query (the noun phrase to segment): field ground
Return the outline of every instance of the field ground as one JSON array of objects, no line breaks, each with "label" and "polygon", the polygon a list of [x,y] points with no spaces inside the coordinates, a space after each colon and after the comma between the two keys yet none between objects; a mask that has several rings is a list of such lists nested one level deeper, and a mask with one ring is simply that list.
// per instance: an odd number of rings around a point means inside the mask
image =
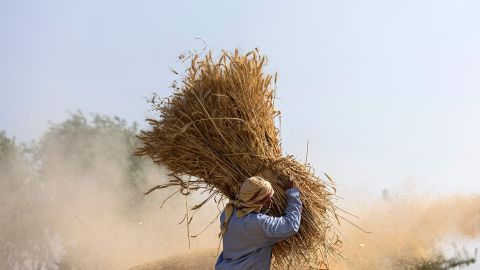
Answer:
[{"label": "field ground", "polygon": [[183,254],[168,257],[149,263],[132,268],[129,270],[168,270],[166,269],[175,270],[181,270],[188,269],[203,270],[212,269],[215,263],[216,259],[216,250],[202,250],[204,251],[187,252]]}]

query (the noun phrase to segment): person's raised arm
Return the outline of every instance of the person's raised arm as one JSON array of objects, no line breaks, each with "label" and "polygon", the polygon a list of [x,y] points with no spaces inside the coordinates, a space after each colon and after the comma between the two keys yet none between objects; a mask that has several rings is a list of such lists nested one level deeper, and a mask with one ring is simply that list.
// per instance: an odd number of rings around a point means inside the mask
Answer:
[{"label": "person's raised arm", "polygon": [[300,194],[299,190],[294,187],[294,183],[291,176],[289,180],[284,187],[287,200],[287,206],[284,215],[280,217],[275,217],[264,215],[262,217],[261,224],[267,240],[267,244],[272,244],[279,241],[287,238],[297,233],[300,227],[301,216],[302,208],[302,204],[300,198]]}]

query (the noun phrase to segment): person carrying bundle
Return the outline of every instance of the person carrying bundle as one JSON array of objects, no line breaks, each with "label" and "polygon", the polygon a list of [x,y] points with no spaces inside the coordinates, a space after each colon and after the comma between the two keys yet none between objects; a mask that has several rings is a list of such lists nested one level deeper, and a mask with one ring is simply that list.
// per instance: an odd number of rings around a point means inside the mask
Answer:
[{"label": "person carrying bundle", "polygon": [[300,226],[302,207],[299,190],[294,188],[292,176],[285,185],[284,188],[287,199],[287,205],[284,215],[280,217],[274,217],[266,214],[269,210],[272,204],[272,199],[274,191],[271,183],[258,176],[254,176],[247,179],[241,186],[237,200],[229,202],[222,213],[220,218],[221,226],[220,236],[223,237],[223,251],[219,256],[215,266],[216,270],[266,269],[270,269],[272,253],[272,245],[297,233]]},{"label": "person carrying bundle", "polygon": [[[306,269],[319,268],[329,269],[329,263],[341,258],[341,241],[338,228],[341,216],[337,215],[335,184],[331,178],[323,179],[315,174],[311,166],[288,155],[282,149],[280,131],[276,126],[276,117],[281,114],[275,107],[277,75],[269,75],[265,70],[267,59],[256,50],[243,54],[236,50],[232,53],[222,51],[217,61],[211,52],[204,55],[194,54],[191,58],[191,65],[180,78],[181,82],[172,95],[165,99],[152,99],[153,108],[160,116],[155,119],[147,119],[150,129],[141,131],[138,137],[142,143],[135,153],[139,156],[148,156],[157,164],[167,169],[172,178],[168,183],[155,186],[147,194],[156,189],[169,188],[178,188],[183,195],[188,195],[192,191],[201,191],[203,201],[188,210],[197,210],[213,199],[225,198],[231,201],[222,218],[224,250],[218,261],[217,269],[249,269],[252,263],[261,262],[267,270],[271,260],[274,268]],[[291,177],[295,177],[296,189],[282,190]],[[269,184],[258,180],[245,180],[257,174],[268,180]],[[271,203],[270,216],[264,214]],[[298,198],[301,191],[303,206]],[[263,269],[256,264],[252,269]],[[276,192],[271,199],[272,187]],[[303,220],[299,228],[300,214]],[[188,217],[187,224],[192,220]]]}]

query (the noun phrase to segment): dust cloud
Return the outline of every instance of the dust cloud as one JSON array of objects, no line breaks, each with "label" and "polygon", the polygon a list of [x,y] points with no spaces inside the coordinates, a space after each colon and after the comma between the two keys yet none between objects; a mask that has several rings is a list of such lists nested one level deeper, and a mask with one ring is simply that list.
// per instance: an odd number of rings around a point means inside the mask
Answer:
[{"label": "dust cloud", "polygon": [[[368,232],[366,233],[344,221],[341,223],[340,230],[344,236],[343,253],[344,259],[340,259],[336,262],[331,262],[331,269],[338,270],[345,270],[412,269],[412,265],[422,261],[434,260],[445,253],[444,245],[456,244],[461,253],[462,241],[469,239],[477,239],[480,234],[480,196],[467,196],[463,195],[444,197],[429,197],[425,195],[412,194],[393,198],[386,197],[381,199],[364,199],[358,205],[346,207],[361,218],[356,218],[340,211],[341,215],[346,217],[360,227]],[[211,269],[215,261],[211,258],[214,250],[208,252],[196,252],[167,257],[158,261],[135,268],[135,270],[187,269]],[[460,256],[473,256],[473,250],[467,250],[467,254],[460,253]]]},{"label": "dust cloud", "polygon": [[[144,192],[154,185],[166,183],[168,179],[164,170],[149,160],[131,156],[136,146],[136,126],[127,126],[121,119],[96,116],[90,121],[79,112],[63,123],[53,125],[42,138],[30,145],[19,144],[2,132],[0,136],[0,183],[2,187],[0,193],[0,269],[126,269],[170,255],[188,252],[186,223],[178,225],[185,213],[185,198],[181,195],[174,196],[159,210],[162,200],[173,190],[163,190],[144,196]],[[217,215],[218,211],[212,204],[197,213],[190,226],[191,234],[198,233],[204,224],[201,220],[209,221]],[[191,241],[191,249],[199,250],[217,245],[215,241],[204,241],[215,239],[215,225]],[[188,198],[193,206],[196,198],[194,194]]]},{"label": "dust cloud", "polygon": [[[461,195],[438,197],[413,193],[409,195],[403,195],[393,198],[387,195],[381,199],[373,200],[364,199],[351,210],[361,218],[356,218],[344,213],[340,213],[369,233],[366,233],[344,222],[340,228],[344,236],[343,255],[349,260],[343,260],[335,265],[334,269],[404,269],[405,262],[412,262],[420,260],[433,260],[444,253],[446,244],[453,244],[462,245],[462,241],[469,239],[476,239],[480,233],[480,195]],[[456,242],[447,243],[451,240]],[[470,249],[470,256],[473,255]]]},{"label": "dust cloud", "polygon": [[[52,125],[47,133],[34,143],[23,145],[8,137],[4,131],[0,135],[0,269],[160,269],[211,269],[215,260],[217,244],[218,221],[213,221],[212,225],[197,238],[191,238],[190,251],[188,247],[186,223],[178,224],[184,217],[186,204],[184,196],[176,194],[159,209],[163,199],[175,191],[170,189],[157,191],[147,196],[142,194],[154,185],[165,183],[168,179],[164,170],[149,160],[131,156],[136,146],[135,135],[137,131],[136,125],[128,126],[122,119],[96,116],[90,121],[80,113],[76,113],[64,122]],[[358,204],[355,198],[346,198],[345,209],[362,218],[356,218],[345,213],[341,214],[371,233],[365,233],[343,221],[340,230],[344,237],[343,255],[346,259],[333,264],[331,269],[405,269],[398,266],[397,262],[434,257],[442,252],[441,244],[444,239],[451,237],[478,238],[480,231],[480,196],[429,197],[418,193],[406,196],[386,197],[379,199],[364,198]],[[218,213],[217,207],[211,202],[195,213],[189,232],[194,236],[213,220]],[[195,194],[188,197],[187,203],[191,206],[200,200],[200,196]]]}]

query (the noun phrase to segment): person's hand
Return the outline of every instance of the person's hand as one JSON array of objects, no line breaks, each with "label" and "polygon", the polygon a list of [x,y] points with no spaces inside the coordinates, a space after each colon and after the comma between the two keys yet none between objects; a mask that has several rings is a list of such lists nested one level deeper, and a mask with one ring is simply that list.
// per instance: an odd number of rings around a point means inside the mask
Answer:
[{"label": "person's hand", "polygon": [[294,187],[294,178],[291,174],[289,177],[289,179],[284,185],[284,190],[286,190],[290,189]]}]

